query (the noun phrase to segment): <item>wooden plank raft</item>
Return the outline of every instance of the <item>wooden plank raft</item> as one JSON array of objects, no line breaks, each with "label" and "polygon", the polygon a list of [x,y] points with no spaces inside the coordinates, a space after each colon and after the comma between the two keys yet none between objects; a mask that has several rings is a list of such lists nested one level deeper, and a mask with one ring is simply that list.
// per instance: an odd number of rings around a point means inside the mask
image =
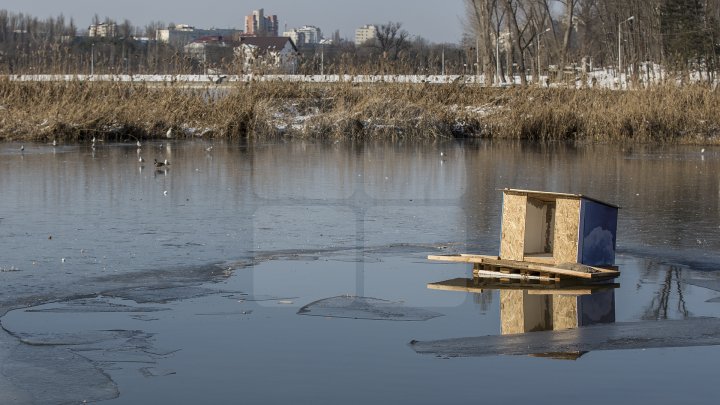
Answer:
[{"label": "wooden plank raft", "polygon": [[546,281],[557,281],[562,278],[603,279],[617,278],[621,273],[615,268],[610,268],[591,266],[575,263],[552,264],[536,263],[525,261],[518,261],[502,259],[497,256],[462,254],[460,255],[429,255],[427,259],[437,261],[471,263],[478,265],[488,266],[490,268],[483,268],[477,266],[473,273],[488,276],[494,274],[498,276],[505,274],[514,274],[526,278],[530,276],[552,279]]}]

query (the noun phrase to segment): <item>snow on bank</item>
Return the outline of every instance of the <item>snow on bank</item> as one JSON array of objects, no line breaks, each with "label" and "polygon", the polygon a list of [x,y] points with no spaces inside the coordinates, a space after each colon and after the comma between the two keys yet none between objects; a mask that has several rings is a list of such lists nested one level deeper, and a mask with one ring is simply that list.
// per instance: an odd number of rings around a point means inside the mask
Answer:
[{"label": "snow on bank", "polygon": [[50,75],[40,74],[38,75],[12,75],[6,76],[12,81],[70,81],[74,80],[85,81],[127,82],[170,83],[197,83],[218,84],[230,82],[250,82],[254,81],[269,82],[338,83],[342,82],[359,83],[449,83],[459,82],[484,84],[484,76],[443,75],[255,75],[251,74],[245,75],[225,75],[221,76],[215,75]]},{"label": "snow on bank", "polygon": [[[235,82],[286,82],[309,83],[422,83],[438,84],[457,83],[485,85],[499,87],[521,84],[520,76],[513,77],[512,83],[493,83],[493,80],[482,75],[257,75],[253,74],[237,75],[131,75],[124,74],[114,75],[63,75],[40,74],[36,75],[5,75],[10,81],[89,81],[151,83],[171,83],[207,85],[218,85]],[[665,82],[671,80],[678,84],[703,82],[716,84],[707,72],[693,72],[687,76],[668,74],[657,64],[644,64],[639,67],[637,83],[630,84],[630,76],[624,74],[618,75],[614,69],[596,69],[583,76],[568,74],[563,82],[550,81],[548,76],[541,76],[539,82],[542,87],[555,87],[574,88],[593,87],[611,89],[625,89],[629,87],[644,87],[650,84]],[[528,83],[533,84],[532,78],[528,76]]]}]

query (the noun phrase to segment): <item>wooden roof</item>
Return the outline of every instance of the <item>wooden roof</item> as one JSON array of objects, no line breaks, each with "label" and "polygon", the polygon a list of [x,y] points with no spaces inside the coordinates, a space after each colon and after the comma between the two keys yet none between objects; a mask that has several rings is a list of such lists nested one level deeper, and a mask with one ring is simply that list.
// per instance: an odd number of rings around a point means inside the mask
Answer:
[{"label": "wooden roof", "polygon": [[518,194],[524,194],[530,197],[549,202],[554,201],[560,198],[573,199],[584,199],[596,202],[614,208],[621,208],[618,206],[586,195],[580,194],[562,193],[531,190],[505,188],[500,190],[504,193],[507,192]]}]

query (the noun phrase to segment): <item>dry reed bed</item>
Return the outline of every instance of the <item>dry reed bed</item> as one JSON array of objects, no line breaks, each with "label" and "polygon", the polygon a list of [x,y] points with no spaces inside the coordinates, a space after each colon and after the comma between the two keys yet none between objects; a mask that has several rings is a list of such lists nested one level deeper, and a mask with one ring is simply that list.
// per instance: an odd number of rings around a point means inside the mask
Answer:
[{"label": "dry reed bed", "polygon": [[703,86],[657,87],[640,91],[631,91],[518,88],[498,89],[462,84],[363,84],[339,83],[323,84],[263,82],[241,83],[220,87],[187,87],[180,84],[155,85],[114,82],[14,82],[0,79],[0,140],[81,141],[96,137],[121,140],[164,137],[169,127],[177,137],[195,137],[259,138],[278,135],[308,138],[429,138],[459,136],[546,140],[720,143],[720,94]]}]

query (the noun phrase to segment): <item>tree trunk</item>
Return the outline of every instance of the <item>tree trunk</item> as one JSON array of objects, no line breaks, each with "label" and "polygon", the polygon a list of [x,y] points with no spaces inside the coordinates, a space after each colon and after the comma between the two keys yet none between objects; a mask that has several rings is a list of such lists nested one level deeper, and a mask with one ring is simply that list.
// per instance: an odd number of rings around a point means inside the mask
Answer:
[{"label": "tree trunk", "polygon": [[559,75],[561,80],[564,73],[565,66],[567,62],[567,58],[572,36],[575,1],[577,0],[566,0],[566,25],[563,39],[563,43],[561,51],[561,62],[559,68]]},{"label": "tree trunk", "polygon": [[[512,0],[504,0],[504,4],[509,24],[509,28],[511,32],[511,42],[515,51],[508,56],[514,56],[511,54],[516,53],[518,57],[518,72],[520,76],[522,86],[527,86],[527,80],[524,60],[523,49],[521,42],[521,32],[520,32],[515,11],[512,4]],[[510,69],[513,65],[509,62],[508,62]],[[514,78],[510,79],[514,81]]]}]

